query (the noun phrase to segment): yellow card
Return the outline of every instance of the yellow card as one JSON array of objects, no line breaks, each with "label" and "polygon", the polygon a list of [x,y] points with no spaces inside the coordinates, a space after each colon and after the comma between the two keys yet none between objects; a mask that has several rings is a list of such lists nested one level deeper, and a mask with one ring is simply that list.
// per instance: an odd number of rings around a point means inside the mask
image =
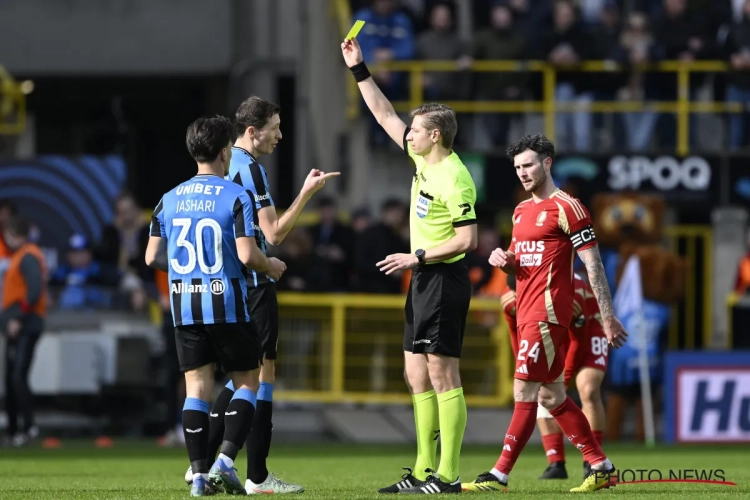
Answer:
[{"label": "yellow card", "polygon": [[347,35],[345,39],[350,40],[356,38],[358,34],[362,28],[365,24],[365,21],[359,20],[357,20]]}]

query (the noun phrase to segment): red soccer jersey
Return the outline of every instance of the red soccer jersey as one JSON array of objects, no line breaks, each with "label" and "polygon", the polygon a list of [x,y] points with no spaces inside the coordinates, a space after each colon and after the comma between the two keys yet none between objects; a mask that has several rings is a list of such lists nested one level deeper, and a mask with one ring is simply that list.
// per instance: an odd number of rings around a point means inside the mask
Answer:
[{"label": "red soccer jersey", "polygon": [[518,334],[516,322],[516,292],[506,286],[501,295],[501,303],[504,315],[509,328],[511,345],[513,350],[514,358],[518,355]]},{"label": "red soccer jersey", "polygon": [[517,324],[545,322],[568,327],[573,317],[574,286],[573,281],[573,262],[576,251],[594,247],[596,243],[591,219],[587,209],[576,199],[557,189],[548,199],[539,202],[529,199],[519,204],[514,211],[512,241],[510,250],[515,253],[515,264],[517,303]]},{"label": "red soccer jersey", "polygon": [[575,298],[573,303],[574,315],[569,331],[569,337],[570,343],[566,357],[565,370],[565,378],[566,384],[581,368],[590,367],[606,371],[608,355],[608,344],[603,328],[602,321],[597,301],[589,284],[576,274],[574,278]]}]

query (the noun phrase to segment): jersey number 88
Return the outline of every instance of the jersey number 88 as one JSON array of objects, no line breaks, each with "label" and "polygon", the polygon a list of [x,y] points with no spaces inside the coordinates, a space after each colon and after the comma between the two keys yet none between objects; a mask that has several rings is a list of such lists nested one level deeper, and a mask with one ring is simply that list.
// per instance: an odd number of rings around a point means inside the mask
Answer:
[{"label": "jersey number 88", "polygon": [[[188,236],[192,225],[193,220],[186,218],[177,218],[172,221],[173,225],[182,228],[176,242],[177,247],[184,247],[188,255],[188,260],[186,264],[182,265],[174,258],[170,260],[171,267],[177,274],[189,274],[193,272],[197,263],[202,273],[209,275],[217,274],[223,267],[222,242],[222,229],[220,225],[216,220],[206,218],[199,220],[195,225],[193,241],[188,240]],[[211,267],[205,261],[203,234],[204,228],[210,228],[213,232],[213,253],[215,256],[215,261]],[[195,241],[195,245],[191,242]]]}]

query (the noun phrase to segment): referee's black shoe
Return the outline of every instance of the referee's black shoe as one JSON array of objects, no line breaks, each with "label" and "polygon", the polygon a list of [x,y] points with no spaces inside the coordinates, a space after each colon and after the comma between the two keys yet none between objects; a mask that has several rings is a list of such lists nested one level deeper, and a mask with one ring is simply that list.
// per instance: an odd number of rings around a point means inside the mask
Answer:
[{"label": "referee's black shoe", "polygon": [[566,469],[564,461],[557,461],[559,462],[554,462],[547,467],[543,473],[539,478],[540,480],[555,479],[568,479],[568,475]]},{"label": "referee's black shoe", "polygon": [[423,485],[425,482],[418,479],[412,475],[413,469],[404,466],[403,470],[408,471],[402,476],[402,480],[390,486],[378,490],[378,493],[396,494],[414,487]]},{"label": "referee's black shoe", "polygon": [[453,483],[442,482],[436,474],[435,471],[431,469],[425,470],[430,474],[422,486],[416,486],[400,492],[404,494],[457,494],[462,492],[461,483],[459,479]]}]

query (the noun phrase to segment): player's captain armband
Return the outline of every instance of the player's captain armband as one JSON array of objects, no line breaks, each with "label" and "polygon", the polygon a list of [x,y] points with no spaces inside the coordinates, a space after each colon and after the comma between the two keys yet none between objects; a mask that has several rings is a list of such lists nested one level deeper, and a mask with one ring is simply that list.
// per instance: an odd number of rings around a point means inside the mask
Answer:
[{"label": "player's captain armband", "polygon": [[580,229],[571,233],[570,236],[573,246],[576,250],[593,242],[596,242],[596,238],[594,230],[592,225],[588,225]]}]

